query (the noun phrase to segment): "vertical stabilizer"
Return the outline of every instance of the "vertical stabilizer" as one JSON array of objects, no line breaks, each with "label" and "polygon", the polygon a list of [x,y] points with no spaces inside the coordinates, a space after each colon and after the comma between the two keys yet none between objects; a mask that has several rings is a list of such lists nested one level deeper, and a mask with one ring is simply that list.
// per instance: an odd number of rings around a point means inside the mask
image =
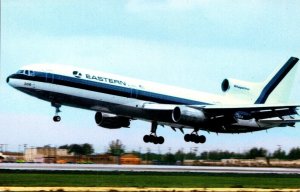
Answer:
[{"label": "vertical stabilizer", "polygon": [[265,81],[260,94],[255,102],[255,104],[262,104],[267,102],[270,103],[286,103],[289,97],[292,85],[295,78],[296,68],[295,66],[299,59],[295,57],[291,57],[282,67],[277,70]]}]

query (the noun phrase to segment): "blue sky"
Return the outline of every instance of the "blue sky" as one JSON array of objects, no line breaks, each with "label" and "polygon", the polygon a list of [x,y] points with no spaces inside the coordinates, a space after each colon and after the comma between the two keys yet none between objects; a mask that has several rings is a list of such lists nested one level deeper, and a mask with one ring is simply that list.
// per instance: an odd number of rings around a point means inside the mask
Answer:
[{"label": "blue sky", "polygon": [[[292,128],[277,128],[261,132],[236,135],[218,135],[204,132],[208,140],[203,146],[183,142],[183,135],[179,132],[174,132],[169,128],[159,128],[158,133],[167,139],[164,145],[143,144],[142,137],[150,132],[150,124],[139,121],[133,122],[130,129],[108,130],[97,127],[94,121],[94,112],[66,107],[62,108],[62,121],[58,124],[51,121],[55,111],[48,103],[20,93],[8,86],[5,82],[6,77],[24,65],[35,63],[61,63],[114,73],[126,76],[198,90],[221,94],[220,85],[223,79],[229,77],[249,81],[263,81],[277,66],[286,62],[290,56],[300,57],[300,22],[299,1],[237,1],[219,0],[212,1],[204,0],[200,1],[182,0],[129,1],[33,0],[1,0],[1,42],[0,123],[0,144],[8,144],[8,149],[17,150],[19,144],[28,144],[28,146],[42,146],[48,144],[57,146],[65,144],[91,142],[98,152],[105,151],[110,140],[121,139],[128,150],[140,150],[144,152],[149,148],[153,151],[174,151],[181,148],[188,152],[192,147],[198,147],[199,151],[216,149],[238,151],[243,151],[255,146],[264,147],[270,150],[276,149],[278,145],[287,150],[300,144],[300,127]],[[300,80],[299,75],[294,83],[291,102],[299,102],[300,93],[298,93]]]}]

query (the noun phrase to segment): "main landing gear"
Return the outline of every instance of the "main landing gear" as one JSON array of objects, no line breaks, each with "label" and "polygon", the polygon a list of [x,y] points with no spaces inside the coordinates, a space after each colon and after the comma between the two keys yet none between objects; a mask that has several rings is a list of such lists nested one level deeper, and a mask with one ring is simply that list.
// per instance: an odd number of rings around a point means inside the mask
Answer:
[{"label": "main landing gear", "polygon": [[206,137],[204,135],[200,135],[199,137],[198,132],[198,130],[194,130],[191,134],[185,134],[184,139],[187,142],[193,142],[198,144],[199,143],[203,144],[204,143],[206,142]]},{"label": "main landing gear", "polygon": [[61,113],[60,109],[61,105],[58,103],[52,102],[51,105],[56,108],[55,113],[55,117],[54,115],[53,119],[54,122],[58,122],[62,119],[61,118],[58,114],[60,111]]},{"label": "main landing gear", "polygon": [[156,134],[157,126],[158,126],[157,122],[152,122],[151,128],[151,132],[150,135],[145,135],[143,138],[143,139],[145,143],[149,143],[150,141],[150,143],[159,144],[163,144],[164,142],[164,137],[160,136],[157,136]]}]

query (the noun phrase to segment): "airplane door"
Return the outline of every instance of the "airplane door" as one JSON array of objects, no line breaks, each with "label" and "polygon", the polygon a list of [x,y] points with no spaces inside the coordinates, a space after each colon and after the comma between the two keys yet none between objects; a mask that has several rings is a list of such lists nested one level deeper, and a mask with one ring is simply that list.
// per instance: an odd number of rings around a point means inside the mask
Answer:
[{"label": "airplane door", "polygon": [[138,96],[138,89],[132,88],[131,91],[131,98],[137,98]]},{"label": "airplane door", "polygon": [[53,74],[49,73],[46,73],[46,82],[51,83],[53,83]]}]

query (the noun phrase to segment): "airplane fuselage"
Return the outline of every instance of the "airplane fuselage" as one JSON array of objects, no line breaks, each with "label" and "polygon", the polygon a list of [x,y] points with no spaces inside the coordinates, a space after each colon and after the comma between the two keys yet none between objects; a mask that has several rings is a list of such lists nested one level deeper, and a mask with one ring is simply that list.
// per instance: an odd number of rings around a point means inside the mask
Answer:
[{"label": "airplane fuselage", "polygon": [[[182,126],[172,122],[170,110],[147,113],[142,107],[146,104],[167,104],[168,106],[187,105],[202,105],[227,104],[232,101],[222,96],[211,94],[170,86],[120,76],[112,74],[81,69],[69,66],[51,65],[31,65],[23,68],[16,73],[8,77],[7,81],[10,85],[19,90],[30,95],[49,102],[73,107],[114,114],[134,119],[139,119],[149,121],[157,120],[158,124],[162,123],[174,127],[181,128]],[[266,128],[262,128],[253,120],[239,120],[235,124],[225,127],[216,123],[204,122],[198,125],[199,129],[203,129],[208,131],[224,133],[231,133],[250,132],[245,127],[252,127],[252,131],[260,130]],[[235,99],[234,103],[242,103],[245,101]]]},{"label": "airplane fuselage", "polygon": [[289,92],[290,86],[294,76],[295,66],[299,59],[292,56],[283,66],[264,81],[256,83],[227,78],[220,84],[224,95],[211,94],[135,79],[107,73],[88,70],[70,66],[40,64],[25,66],[16,73],[11,75],[7,79],[7,83],[13,87],[27,94],[49,102],[56,110],[53,120],[57,122],[62,119],[58,114],[62,105],[96,111],[95,121],[98,126],[110,129],[130,127],[130,121],[138,119],[151,122],[151,133],[143,138],[145,143],[164,144],[164,138],[156,134],[158,125],[168,125],[174,130],[178,129],[183,132],[183,128],[192,128],[193,132],[184,136],[185,142],[205,143],[206,139],[205,135],[198,135],[198,130],[204,130],[208,132],[227,133],[241,133],[257,131],[277,127],[294,126],[300,119],[296,119],[298,105],[287,104],[285,98]]}]

